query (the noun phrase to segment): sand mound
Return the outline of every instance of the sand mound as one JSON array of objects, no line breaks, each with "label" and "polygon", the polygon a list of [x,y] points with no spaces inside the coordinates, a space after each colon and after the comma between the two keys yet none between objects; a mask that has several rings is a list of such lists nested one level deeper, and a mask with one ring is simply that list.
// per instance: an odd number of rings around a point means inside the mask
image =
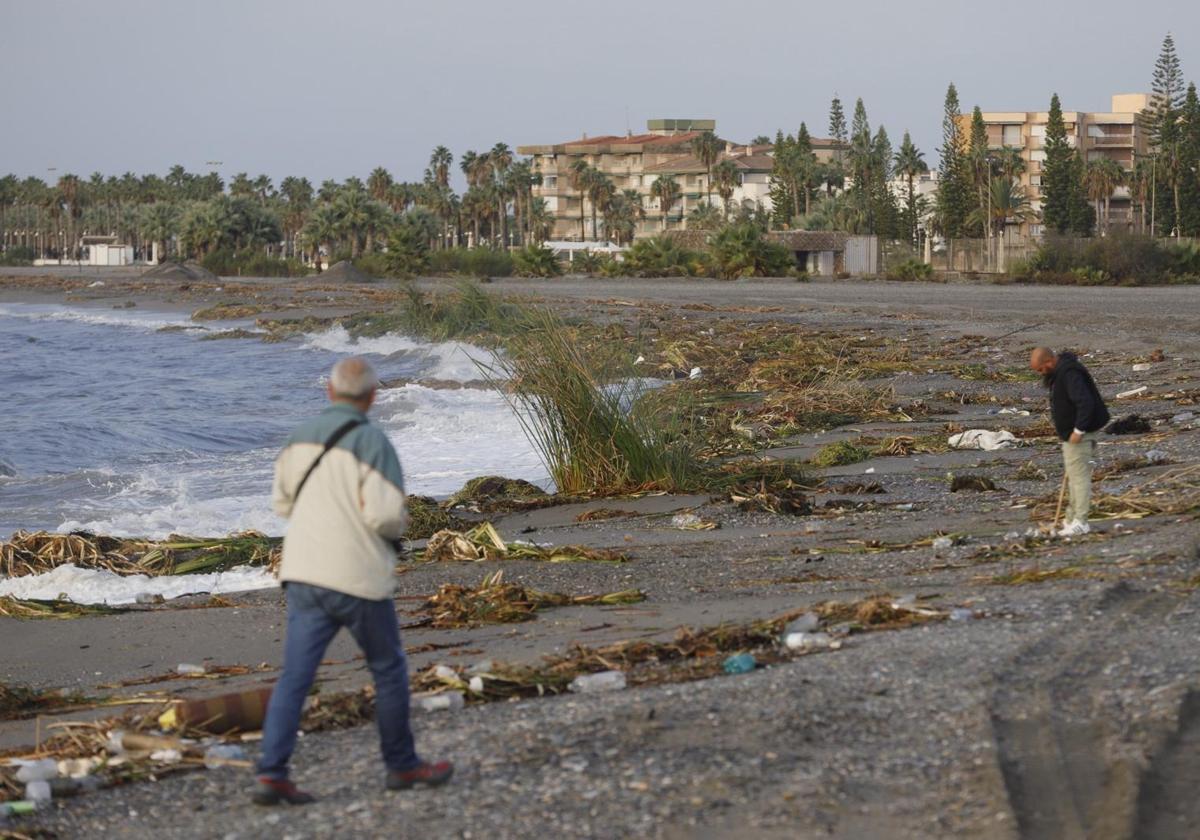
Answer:
[{"label": "sand mound", "polygon": [[322,281],[354,282],[371,282],[374,278],[356,267],[349,261],[344,260],[336,263],[318,276]]},{"label": "sand mound", "polygon": [[148,278],[163,279],[175,281],[214,281],[218,279],[216,275],[194,262],[179,263],[165,262],[143,273],[142,278]]}]

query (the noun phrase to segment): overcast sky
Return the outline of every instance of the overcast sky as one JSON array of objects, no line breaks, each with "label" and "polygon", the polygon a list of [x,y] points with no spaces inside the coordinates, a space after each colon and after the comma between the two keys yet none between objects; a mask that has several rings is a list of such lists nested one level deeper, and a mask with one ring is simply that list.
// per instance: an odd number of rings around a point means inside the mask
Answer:
[{"label": "overcast sky", "polygon": [[216,159],[226,180],[237,171],[341,179],[384,165],[400,180],[419,180],[433,145],[446,144],[456,155],[503,141],[512,146],[643,129],[649,117],[716,118],[719,135],[740,141],[807,123],[814,134],[826,134],[830,98],[838,92],[850,116],[856,96],[864,99],[873,129],[882,121],[896,145],[906,128],[934,163],[946,83],[956,82],[965,109],[1043,110],[1056,89],[1066,109],[1107,110],[1111,93],[1146,90],[1163,35],[1173,29],[1186,78],[1200,78],[1200,4],[1178,0],[1047,0],[1035,4],[1000,6],[957,0],[805,2],[765,0],[510,0],[325,0],[0,0],[0,74],[5,90],[0,135],[0,171],[53,179],[63,173],[163,172],[175,162],[197,172]]}]

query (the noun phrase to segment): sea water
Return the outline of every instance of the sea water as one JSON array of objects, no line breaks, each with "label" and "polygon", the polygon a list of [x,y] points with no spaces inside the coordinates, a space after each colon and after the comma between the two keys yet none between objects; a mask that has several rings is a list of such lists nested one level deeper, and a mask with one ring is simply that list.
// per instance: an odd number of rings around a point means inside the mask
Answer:
[{"label": "sea water", "polygon": [[[341,328],[278,343],[249,339],[201,340],[206,332],[184,315],[150,311],[0,303],[0,540],[18,529],[60,531],[87,530],[103,534],[160,538],[172,533],[215,537],[247,529],[280,535],[286,525],[269,509],[272,462],[293,427],[325,406],[328,368],[340,357],[353,352],[369,356],[383,380],[431,379],[468,382],[482,378],[477,364],[491,362],[485,350],[453,343],[428,344],[400,335],[354,340]],[[412,383],[381,391],[371,415],[397,447],[409,493],[445,496],[476,475],[501,474],[548,485],[546,473],[512,409],[498,392],[484,388],[443,389]]]}]

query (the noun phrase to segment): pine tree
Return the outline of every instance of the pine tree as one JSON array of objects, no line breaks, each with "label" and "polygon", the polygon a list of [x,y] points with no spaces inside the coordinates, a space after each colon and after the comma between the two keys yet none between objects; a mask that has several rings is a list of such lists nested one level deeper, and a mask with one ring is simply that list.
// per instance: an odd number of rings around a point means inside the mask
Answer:
[{"label": "pine tree", "polygon": [[1192,237],[1200,235],[1200,98],[1195,83],[1189,85],[1180,114],[1181,152],[1181,168],[1185,175],[1180,186],[1180,205],[1181,215],[1179,221],[1180,235]]},{"label": "pine tree", "polygon": [[1155,175],[1153,183],[1154,194],[1151,230],[1154,236],[1160,230],[1177,231],[1176,222],[1181,214],[1181,188],[1184,177],[1179,123],[1180,114],[1185,98],[1183,75],[1172,35],[1168,33],[1165,37],[1154,70],[1151,87],[1153,96],[1151,106],[1141,114],[1141,126],[1146,131]]},{"label": "pine tree", "polygon": [[943,125],[943,141],[940,148],[939,185],[937,196],[937,214],[942,234],[950,239],[962,236],[964,224],[969,212],[970,201],[967,182],[965,177],[964,142],[960,125],[961,113],[958,94],[952,82],[948,88],[945,99]]},{"label": "pine tree", "polygon": [[839,98],[835,95],[831,103],[829,125],[829,137],[841,146],[845,146],[847,139],[847,129],[845,117],[842,104]]},{"label": "pine tree", "polygon": [[804,214],[808,215],[811,209],[811,196],[813,188],[817,185],[817,159],[812,147],[811,137],[805,123],[802,122],[795,141],[795,162],[798,186],[801,195],[796,198],[797,209],[802,207]]},{"label": "pine tree", "polygon": [[973,110],[968,151],[968,162],[972,183],[975,189],[979,222],[978,226],[972,225],[971,235],[984,236],[987,232],[984,220],[989,218],[988,207],[988,192],[990,188],[991,163],[988,145],[987,131],[980,107],[976,105]]},{"label": "pine tree", "polygon": [[796,211],[789,179],[789,161],[793,144],[791,138],[784,135],[782,131],[778,131],[774,144],[773,165],[770,181],[770,197],[772,201],[771,215],[773,224],[778,228],[788,228]]},{"label": "pine tree", "polygon": [[891,142],[885,128],[881,124],[872,143],[872,166],[870,190],[871,207],[869,217],[874,232],[888,239],[895,239],[903,235],[901,231],[899,208],[890,188],[889,183],[891,177],[893,152]]},{"label": "pine tree", "polygon": [[1046,228],[1060,234],[1065,234],[1071,227],[1072,200],[1074,195],[1073,182],[1075,176],[1072,150],[1069,146],[1059,97],[1056,93],[1052,95],[1045,136],[1045,159],[1042,178],[1043,190],[1042,220]]},{"label": "pine tree", "polygon": [[831,103],[829,122],[829,135],[834,144],[834,150],[831,162],[828,167],[827,182],[831,188],[835,186],[840,190],[844,184],[845,168],[845,156],[848,143],[847,126],[842,104],[836,93]]},{"label": "pine tree", "polygon": [[921,152],[912,142],[909,132],[905,131],[900,148],[894,159],[896,175],[907,180],[901,219],[905,233],[915,248],[919,243],[918,229],[923,207],[924,198],[917,195],[915,181],[918,176],[929,171]]}]

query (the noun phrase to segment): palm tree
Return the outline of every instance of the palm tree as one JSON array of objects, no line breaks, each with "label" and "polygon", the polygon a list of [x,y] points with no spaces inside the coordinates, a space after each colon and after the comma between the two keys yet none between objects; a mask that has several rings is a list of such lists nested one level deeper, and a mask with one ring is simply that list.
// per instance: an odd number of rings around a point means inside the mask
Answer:
[{"label": "palm tree", "polygon": [[229,194],[232,197],[251,197],[255,195],[255,188],[253,183],[246,172],[235,173],[233,180],[230,182]]},{"label": "palm tree", "polygon": [[1001,176],[996,176],[990,179],[988,200],[985,205],[975,209],[971,217],[971,223],[981,225],[987,232],[1000,236],[1007,225],[1013,223],[1023,223],[1037,218],[1037,212],[1032,209],[1029,199],[1023,187],[1014,180]]},{"label": "palm tree", "polygon": [[494,145],[488,154],[488,158],[494,171],[494,175],[497,185],[496,196],[498,208],[502,246],[507,247],[509,243],[508,228],[508,213],[507,206],[511,191],[507,176],[514,159],[511,149],[504,143],[500,142]]},{"label": "palm tree", "polygon": [[667,231],[668,217],[671,209],[682,197],[682,191],[674,178],[668,175],[659,175],[651,185],[650,196],[658,200],[662,215],[663,231]]},{"label": "palm tree", "polygon": [[594,177],[594,170],[582,156],[570,165],[568,177],[571,188],[579,193],[580,203],[580,228],[581,234],[580,241],[586,241],[585,201],[587,191]]},{"label": "palm tree", "polygon": [[710,131],[704,131],[691,140],[691,152],[706,169],[708,176],[706,186],[707,197],[711,204],[711,192],[713,176],[713,166],[720,154],[720,142],[714,133]]},{"label": "palm tree", "polygon": [[540,243],[545,241],[549,237],[553,221],[546,202],[544,198],[536,197],[532,199],[528,211],[528,226],[530,238],[535,242]]},{"label": "palm tree", "polygon": [[1093,201],[1102,232],[1107,233],[1109,229],[1109,219],[1112,194],[1118,186],[1123,185],[1126,179],[1126,172],[1117,162],[1107,158],[1089,161],[1086,167],[1084,180],[1089,199]]},{"label": "palm tree", "polygon": [[363,238],[372,222],[369,208],[370,200],[365,190],[351,188],[343,189],[334,205],[339,218],[339,226],[341,234],[350,240],[351,256],[352,261],[359,256]]},{"label": "palm tree", "polygon": [[142,228],[146,236],[150,238],[154,248],[154,260],[156,263],[168,255],[167,242],[178,233],[180,216],[177,205],[161,201],[144,206]]},{"label": "palm tree", "polygon": [[383,166],[375,168],[367,178],[367,191],[375,201],[387,201],[394,182],[392,175]]},{"label": "palm tree", "polygon": [[66,243],[64,243],[64,255],[69,259],[74,259],[76,250],[74,224],[74,220],[80,213],[81,182],[77,175],[67,174],[59,178],[57,186],[58,198],[65,208],[66,216]]},{"label": "palm tree", "polygon": [[724,212],[727,217],[730,212],[730,203],[732,196],[740,181],[740,172],[733,160],[727,159],[719,162],[712,170],[711,179],[723,203]]},{"label": "palm tree", "polygon": [[894,160],[896,175],[906,178],[906,208],[910,230],[910,239],[915,247],[918,243],[918,227],[917,198],[914,181],[921,175],[927,173],[929,169],[919,148],[912,143],[909,132],[905,131],[900,148],[896,154]]},{"label": "palm tree", "polygon": [[603,211],[616,193],[615,187],[608,175],[593,168],[586,190],[592,205],[592,241],[598,241],[597,218],[597,210]]},{"label": "palm tree", "polygon": [[324,245],[328,252],[332,253],[334,242],[338,239],[340,228],[340,219],[337,211],[331,204],[321,204],[310,213],[302,231],[302,237],[308,244],[311,250],[313,263],[317,271],[321,271],[321,260],[320,249]]},{"label": "palm tree", "polygon": [[631,210],[631,218],[634,224],[635,232],[637,225],[644,221],[646,214],[642,195],[638,190],[631,188],[626,188],[621,192]]},{"label": "palm tree", "polygon": [[1139,217],[1139,231],[1144,235],[1146,231],[1146,208],[1151,196],[1153,177],[1153,168],[1151,162],[1144,158],[1137,161],[1132,172],[1128,177],[1133,203],[1140,208]]},{"label": "palm tree", "polygon": [[449,170],[453,162],[453,157],[448,148],[442,145],[437,145],[431,155],[429,167],[434,183],[442,187],[449,187]]}]

